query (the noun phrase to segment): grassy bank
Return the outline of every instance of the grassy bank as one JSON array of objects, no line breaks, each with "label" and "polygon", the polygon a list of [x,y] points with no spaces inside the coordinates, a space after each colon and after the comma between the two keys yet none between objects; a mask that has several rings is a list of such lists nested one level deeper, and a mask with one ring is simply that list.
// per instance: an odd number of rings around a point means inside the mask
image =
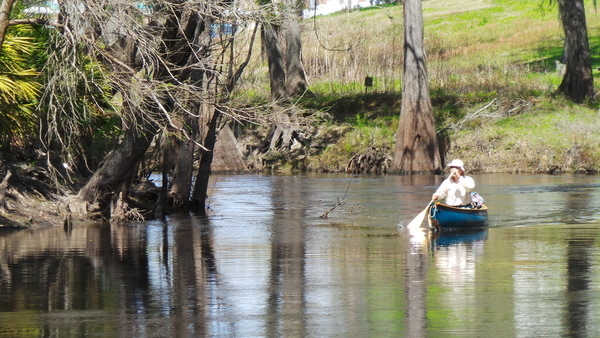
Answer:
[{"label": "grassy bank", "polygon": [[[557,7],[545,1],[479,0],[469,1],[468,6],[462,0],[432,0],[423,2],[425,22],[425,37],[431,93],[438,130],[445,143],[444,158],[462,157],[471,169],[482,172],[597,172],[600,167],[600,121],[596,104],[577,106],[552,95],[562,80],[556,63],[562,56],[563,35],[558,18]],[[352,156],[373,148],[393,154],[396,129],[400,111],[403,30],[401,5],[387,5],[315,18],[303,22],[303,55],[312,90],[318,97],[299,101],[303,107],[328,112],[333,118],[321,125],[325,133],[330,129],[338,133],[340,137],[309,158],[306,168],[310,170],[341,170]],[[588,29],[595,79],[600,78],[598,53],[600,48],[600,15],[589,0],[587,4]],[[257,68],[251,75],[256,85],[265,79],[258,76],[265,70]],[[366,76],[374,77],[373,87],[365,88],[363,84]],[[268,88],[264,83],[257,88]],[[255,91],[253,95],[265,95]]]},{"label": "grassy bank", "polygon": [[452,133],[452,141],[448,153],[450,157],[460,157],[470,164],[472,170],[482,172],[532,172],[555,173],[571,172],[586,173],[597,173],[600,168],[600,116],[597,109],[573,105],[563,100],[543,98],[545,99],[519,102],[521,111],[519,115],[512,116],[506,109],[500,108],[494,112],[502,111],[504,115],[482,114],[482,121],[475,126],[459,129]]}]

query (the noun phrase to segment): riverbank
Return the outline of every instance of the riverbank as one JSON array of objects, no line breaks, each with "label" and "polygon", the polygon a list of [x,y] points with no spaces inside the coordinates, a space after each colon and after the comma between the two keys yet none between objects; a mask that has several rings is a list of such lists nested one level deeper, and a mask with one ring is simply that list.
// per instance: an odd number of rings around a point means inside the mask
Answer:
[{"label": "riverbank", "polygon": [[[451,144],[448,150],[448,157],[463,158],[469,164],[472,171],[484,173],[500,172],[509,173],[535,173],[558,174],[562,173],[597,174],[600,169],[600,115],[596,107],[577,106],[559,99],[542,98],[513,102],[502,110],[504,116],[496,116],[498,111],[488,112],[487,123],[477,123],[473,126],[453,131],[451,139]],[[472,123],[487,113],[474,112],[465,119],[465,123]],[[522,111],[516,115],[512,115],[519,110]]]},{"label": "riverbank", "polygon": [[20,230],[33,229],[63,225],[70,225],[65,223],[67,215],[57,210],[59,202],[38,197],[32,197],[26,202],[21,202],[11,207],[9,211],[5,211],[0,214],[0,231],[5,230]]},{"label": "riverbank", "polygon": [[[443,155],[447,162],[455,157],[464,160],[468,173],[511,173],[578,174],[583,175],[598,174],[600,166],[600,115],[595,107],[571,104],[563,99],[547,96],[542,96],[525,100],[494,99],[484,104],[465,108],[460,120],[440,119],[438,126]],[[345,172],[351,174],[386,174],[385,163],[392,160],[399,114],[399,104],[394,95],[374,94],[351,98],[347,97],[328,103],[327,113],[308,114],[310,123],[303,124],[301,141],[291,148],[274,150],[260,155],[262,167],[249,168],[247,172],[280,172],[291,173],[314,172]],[[69,196],[47,194],[45,198],[36,193],[30,193],[17,200],[8,198],[8,209],[0,214],[0,228],[20,229],[62,225],[68,226],[70,222],[83,222],[84,218],[68,212],[67,208]],[[256,134],[254,138],[240,137],[239,149],[252,147],[267,136],[268,127],[258,125],[256,129],[245,129],[246,134]],[[355,159],[362,159],[363,173],[354,166]],[[248,153],[245,159],[249,163],[257,161]],[[316,108],[305,103],[306,112]],[[369,168],[369,163],[375,164],[380,170]],[[439,100],[433,110],[440,111]],[[263,133],[256,133],[259,128]]]},{"label": "riverbank", "polygon": [[[438,132],[442,155],[446,162],[461,157],[469,171],[477,173],[528,173],[559,174],[563,173],[596,174],[600,169],[600,124],[599,114],[596,106],[574,105],[564,99],[551,96],[539,96],[525,99],[494,98],[483,104],[461,107],[457,114],[460,118],[445,118],[438,113],[442,110],[439,100],[434,100],[434,113],[438,122]],[[400,103],[390,94],[362,95],[352,101],[347,97],[332,102],[324,109],[328,113],[312,119],[312,124],[305,127],[295,149],[280,148],[261,155],[262,167],[271,171],[292,172],[310,171],[317,172],[339,172],[377,174],[387,174],[385,166],[394,156],[395,137],[400,111]],[[237,148],[253,148],[252,142],[240,144]],[[242,143],[248,138],[241,136]],[[369,164],[380,168],[373,168]]]},{"label": "riverbank", "polygon": [[[560,63],[563,52],[564,33],[559,23],[557,6],[512,0],[476,1],[466,8],[460,0],[423,2],[425,45],[432,104],[442,148],[442,155],[445,159],[462,158],[473,173],[597,173],[600,168],[600,124],[597,102],[575,105],[554,94],[561,82],[565,65]],[[362,160],[385,168],[385,163],[392,157],[400,112],[403,38],[402,5],[389,4],[372,8],[328,15],[302,21],[303,57],[314,97],[301,98],[295,103],[316,119],[306,123],[295,149],[274,151],[259,158],[261,167],[284,172],[302,171],[339,172],[359,168]],[[242,87],[238,95],[260,102],[268,102],[268,80],[255,74],[269,74],[264,63],[263,68],[248,74],[248,83],[252,83],[252,91]],[[588,32],[600,29],[599,14],[589,5],[586,9]],[[591,34],[588,39],[592,54],[600,45],[600,37]],[[600,60],[591,59],[594,79],[600,79]],[[241,136],[240,140],[246,149],[256,146]],[[371,86],[365,87],[365,77],[372,79]],[[385,170],[374,170],[368,173],[380,173]]]},{"label": "riverbank", "polygon": [[0,217],[0,231],[21,230],[58,226],[63,225],[67,231],[74,222],[84,222],[86,217],[82,214],[76,215],[70,211],[69,202],[73,193],[67,189],[54,187],[43,168],[38,166],[30,166],[23,163],[19,163],[2,167],[2,171],[6,170],[4,176],[9,178],[0,194],[1,198]]}]

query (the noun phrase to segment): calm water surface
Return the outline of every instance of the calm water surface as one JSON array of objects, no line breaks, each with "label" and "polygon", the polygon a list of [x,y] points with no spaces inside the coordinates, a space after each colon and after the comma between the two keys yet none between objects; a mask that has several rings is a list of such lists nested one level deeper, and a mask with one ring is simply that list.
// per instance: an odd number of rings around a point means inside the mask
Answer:
[{"label": "calm water surface", "polygon": [[[600,247],[600,176],[476,175],[477,189],[490,207],[490,229],[474,232],[431,232],[425,229],[411,232],[403,227],[424,209],[442,177],[426,176],[399,176],[365,177],[336,175],[278,176],[245,175],[237,176],[215,176],[211,191],[209,218],[175,214],[166,220],[121,226],[95,225],[65,231],[62,227],[0,234],[0,337],[70,337],[93,336],[132,337],[334,337],[512,336],[519,337],[560,336],[599,337],[600,331]],[[324,218],[319,217],[345,199]]]}]

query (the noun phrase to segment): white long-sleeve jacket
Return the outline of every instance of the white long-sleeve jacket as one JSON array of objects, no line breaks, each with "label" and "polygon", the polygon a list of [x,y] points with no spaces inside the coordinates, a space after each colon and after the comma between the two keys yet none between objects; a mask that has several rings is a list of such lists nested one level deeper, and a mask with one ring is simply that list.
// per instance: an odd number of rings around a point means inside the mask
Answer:
[{"label": "white long-sleeve jacket", "polygon": [[471,177],[467,176],[460,176],[459,180],[455,182],[449,178],[445,179],[437,190],[434,195],[438,195],[441,199],[445,198],[445,204],[453,206],[458,206],[470,204],[472,201],[470,193],[475,187],[475,182]]}]

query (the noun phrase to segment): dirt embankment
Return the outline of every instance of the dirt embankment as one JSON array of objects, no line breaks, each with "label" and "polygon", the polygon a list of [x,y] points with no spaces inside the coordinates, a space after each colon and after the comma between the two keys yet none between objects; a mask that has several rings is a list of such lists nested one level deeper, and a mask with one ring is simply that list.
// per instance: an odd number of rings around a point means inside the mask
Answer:
[{"label": "dirt embankment", "polygon": [[38,197],[31,197],[26,201],[20,200],[19,202],[11,203],[10,207],[0,213],[0,229],[25,229],[61,225],[66,225],[67,214],[56,210],[61,202],[48,200]]},{"label": "dirt embankment", "polygon": [[[9,164],[0,161],[0,175],[3,179],[0,185],[0,230],[15,229],[24,229],[62,225],[69,227],[76,218],[69,208],[70,203],[75,200],[67,191],[52,185],[45,169],[41,167],[18,164]],[[77,220],[83,221],[84,217],[79,216]]]}]

